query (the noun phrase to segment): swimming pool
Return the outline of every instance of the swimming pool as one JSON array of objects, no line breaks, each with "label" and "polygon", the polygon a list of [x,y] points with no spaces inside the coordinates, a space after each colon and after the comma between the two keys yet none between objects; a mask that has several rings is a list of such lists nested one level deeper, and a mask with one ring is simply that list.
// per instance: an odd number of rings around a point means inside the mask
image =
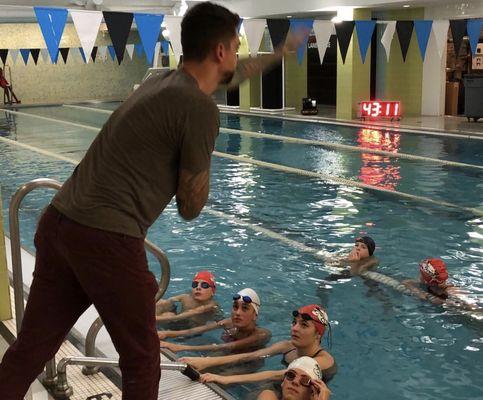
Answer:
[{"label": "swimming pool", "polygon": [[[223,218],[206,211],[194,222],[183,222],[171,204],[150,230],[149,239],[166,251],[172,265],[172,278],[168,295],[188,290],[192,275],[200,268],[210,269],[216,274],[219,285],[217,299],[229,313],[231,295],[245,286],[256,288],[263,302],[259,322],[273,331],[272,342],[288,338],[291,310],[303,304],[318,302],[327,307],[333,327],[333,353],[339,365],[339,372],[330,387],[337,398],[346,399],[475,399],[483,397],[483,369],[481,353],[483,349],[483,322],[452,314],[382,287],[369,289],[359,278],[328,284],[322,280],[328,274],[320,260],[303,250],[303,246],[333,251],[350,246],[355,236],[366,232],[376,239],[381,272],[397,278],[416,277],[417,261],[428,256],[444,257],[453,280],[476,293],[483,292],[483,223],[481,217],[457,208],[446,208],[424,201],[412,201],[393,195],[347,186],[330,184],[322,180],[214,156],[209,209],[223,212]],[[418,161],[345,151],[226,133],[222,130],[216,145],[217,151],[348,179],[433,200],[449,202],[461,207],[481,208],[483,204],[482,169],[446,166],[427,161]],[[387,150],[483,166],[483,141],[318,124],[221,114],[222,127]],[[44,151],[79,160],[95,136],[98,129],[110,114],[93,110],[64,107],[21,108],[21,112],[80,124],[74,125],[22,115],[3,117],[0,135]],[[39,176],[65,180],[73,169],[73,164],[0,140],[0,177],[5,219],[10,197],[20,184]],[[33,250],[32,239],[38,212],[48,201],[53,192],[39,191],[26,197],[21,217],[22,240],[25,247]],[[239,220],[270,230],[294,241],[289,244],[239,224]],[[266,368],[279,368],[280,357],[266,361]],[[219,333],[194,339],[199,343],[212,341]],[[98,104],[99,109],[114,109],[116,104]],[[153,271],[159,275],[158,266],[153,262]]]}]

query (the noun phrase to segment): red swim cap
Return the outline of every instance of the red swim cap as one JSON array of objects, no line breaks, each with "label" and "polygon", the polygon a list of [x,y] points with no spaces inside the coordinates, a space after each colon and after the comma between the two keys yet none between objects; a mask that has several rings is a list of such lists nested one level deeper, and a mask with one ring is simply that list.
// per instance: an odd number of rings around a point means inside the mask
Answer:
[{"label": "red swim cap", "polygon": [[194,276],[194,281],[203,281],[207,282],[212,288],[214,294],[216,290],[216,288],[215,279],[213,274],[211,272],[207,271],[200,271]]},{"label": "red swim cap", "polygon": [[324,334],[326,326],[330,325],[327,313],[320,306],[316,304],[312,304],[310,305],[304,306],[293,312],[293,316],[297,316],[299,315],[304,319],[309,319],[313,321],[316,329],[319,334],[322,335]]},{"label": "red swim cap", "polygon": [[440,259],[433,258],[429,258],[422,261],[419,265],[420,272],[422,280],[429,285],[439,284],[438,285],[445,283],[448,278],[448,273],[446,268],[446,264]]}]

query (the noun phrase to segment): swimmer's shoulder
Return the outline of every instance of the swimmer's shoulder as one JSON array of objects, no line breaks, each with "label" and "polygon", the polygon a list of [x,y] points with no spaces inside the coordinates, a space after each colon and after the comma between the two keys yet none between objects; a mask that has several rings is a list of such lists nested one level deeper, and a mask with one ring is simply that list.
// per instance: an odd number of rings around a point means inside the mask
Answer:
[{"label": "swimmer's shoulder", "polygon": [[331,368],[335,364],[335,360],[334,358],[330,353],[325,350],[324,350],[318,354],[315,358],[321,369],[323,370]]}]

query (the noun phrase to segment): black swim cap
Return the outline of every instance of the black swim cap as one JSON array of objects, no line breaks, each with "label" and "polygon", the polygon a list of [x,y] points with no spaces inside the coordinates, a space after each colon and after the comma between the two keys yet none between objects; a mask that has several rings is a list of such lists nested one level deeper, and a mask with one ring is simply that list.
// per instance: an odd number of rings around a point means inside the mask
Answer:
[{"label": "black swim cap", "polygon": [[358,237],[356,240],[356,242],[360,242],[365,244],[367,246],[369,254],[369,256],[372,256],[375,250],[376,245],[374,241],[371,237],[367,236],[361,236],[363,237]]}]

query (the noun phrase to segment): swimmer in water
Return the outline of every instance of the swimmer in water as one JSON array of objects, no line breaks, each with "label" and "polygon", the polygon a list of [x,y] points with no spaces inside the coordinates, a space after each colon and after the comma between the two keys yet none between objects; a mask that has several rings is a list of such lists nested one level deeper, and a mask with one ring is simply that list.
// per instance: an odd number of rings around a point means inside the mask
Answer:
[{"label": "swimmer in water", "polygon": [[228,353],[235,353],[258,350],[264,346],[271,338],[271,331],[257,326],[257,320],[261,305],[260,298],[253,289],[247,288],[238,292],[233,298],[231,317],[220,321],[189,329],[181,330],[172,330],[157,332],[160,340],[171,338],[191,336],[218,329],[223,329],[222,339],[223,343],[218,344],[198,345],[187,345],[162,341],[160,343],[161,347],[166,348],[174,352],[187,351],[224,351]]},{"label": "swimmer in water", "polygon": [[[167,323],[177,321],[188,320],[196,325],[200,325],[204,324],[210,319],[212,319],[219,308],[217,302],[213,300],[216,290],[216,285],[214,275],[208,271],[200,271],[195,276],[192,282],[192,286],[191,293],[182,294],[165,300],[161,299],[156,303],[156,321],[162,323]],[[176,303],[180,304],[180,312],[176,314]]]},{"label": "swimmer in water", "polygon": [[258,395],[257,400],[329,400],[331,392],[322,381],[322,372],[316,361],[312,358],[304,356],[297,359],[291,362],[286,371],[281,386],[281,397],[274,390],[265,390]]},{"label": "swimmer in water", "polygon": [[291,362],[300,357],[307,356],[315,360],[322,371],[322,379],[326,384],[334,377],[337,371],[337,366],[335,360],[321,345],[321,340],[327,328],[329,328],[329,338],[331,338],[331,330],[327,314],[319,305],[311,304],[292,312],[293,317],[290,340],[278,342],[264,349],[248,353],[229,355],[217,357],[183,357],[178,361],[189,364],[200,371],[206,369],[224,365],[245,363],[281,354],[282,358],[281,362],[284,368],[279,370],[265,371],[240,375],[222,375],[207,373],[202,375],[200,379],[203,382],[213,382],[225,385],[254,382],[269,381],[282,381],[287,368]]}]

